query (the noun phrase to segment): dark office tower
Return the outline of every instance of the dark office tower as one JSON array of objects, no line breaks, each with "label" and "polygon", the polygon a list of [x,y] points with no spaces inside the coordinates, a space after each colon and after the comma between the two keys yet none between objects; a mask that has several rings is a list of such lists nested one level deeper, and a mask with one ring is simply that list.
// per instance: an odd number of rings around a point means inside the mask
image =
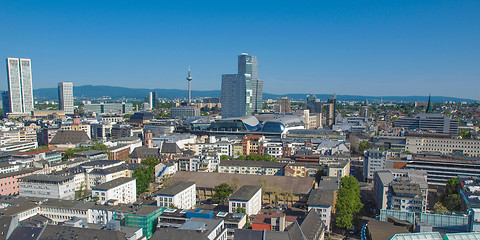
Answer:
[{"label": "dark office tower", "polygon": [[336,124],[336,115],[335,117],[336,111],[336,94],[334,97],[329,99],[327,103],[328,110],[327,117],[327,124],[329,128],[333,128],[331,127]]},{"label": "dark office tower", "polygon": [[221,100],[222,108],[222,118],[240,117],[249,115],[253,112],[258,112],[262,110],[263,85],[263,81],[258,79],[258,61],[255,56],[251,56],[243,52],[242,55],[238,56],[238,74],[226,74],[222,75],[222,96]]},{"label": "dark office tower", "polygon": [[149,92],[148,101],[149,104],[152,109],[158,106],[158,100],[157,93],[155,92]]}]

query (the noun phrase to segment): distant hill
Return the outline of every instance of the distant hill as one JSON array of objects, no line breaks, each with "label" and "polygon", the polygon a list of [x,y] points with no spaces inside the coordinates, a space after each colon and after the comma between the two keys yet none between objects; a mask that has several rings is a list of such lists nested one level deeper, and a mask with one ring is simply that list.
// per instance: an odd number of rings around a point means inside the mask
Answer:
[{"label": "distant hill", "polygon": [[[100,86],[84,85],[82,86],[74,86],[74,95],[78,98],[99,98],[107,96],[111,97],[112,99],[129,98],[143,98],[147,97],[148,93],[152,91],[157,92],[159,98],[175,99],[176,98],[186,98],[188,94],[187,90],[173,89],[156,89],[134,88],[107,86]],[[374,100],[388,102],[392,101],[397,102],[426,102],[429,96],[371,96],[349,95],[337,95],[337,100],[348,101],[365,101],[367,98],[370,102]],[[53,100],[58,98],[57,88],[44,88],[34,90],[34,96],[38,99]],[[305,100],[307,95],[308,94],[285,94],[281,95],[277,94],[263,93],[263,99],[275,99],[279,97],[288,97],[295,100]],[[221,90],[211,90],[209,91],[192,91],[192,97],[221,97]],[[454,101],[457,102],[474,102],[477,100],[460,98],[440,96],[432,96],[432,102]],[[333,97],[333,94],[315,94],[319,100],[324,100]]]}]

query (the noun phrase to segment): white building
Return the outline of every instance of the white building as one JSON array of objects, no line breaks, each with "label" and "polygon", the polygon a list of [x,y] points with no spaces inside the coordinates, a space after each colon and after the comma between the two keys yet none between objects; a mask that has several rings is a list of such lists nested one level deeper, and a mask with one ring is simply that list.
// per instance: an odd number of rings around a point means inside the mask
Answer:
[{"label": "white building", "polygon": [[392,157],[393,156],[393,152],[382,150],[369,150],[366,157],[364,161],[364,169],[363,176],[370,182],[373,180],[374,174],[376,171],[385,169],[386,163],[386,161]]},{"label": "white building", "polygon": [[135,202],[137,194],[136,187],[136,179],[132,178],[123,177],[92,187],[92,198],[97,199],[101,202],[105,202],[111,200],[118,200],[118,203],[122,203],[125,204]]},{"label": "white building", "polygon": [[58,199],[64,199],[69,200],[74,199],[75,195],[75,185],[73,176],[47,175],[42,175],[34,174],[36,175],[31,175],[21,178],[19,182],[19,195],[23,197],[53,198]]},{"label": "white building", "polygon": [[194,207],[196,203],[196,186],[195,182],[177,182],[165,188],[158,191],[157,194],[157,206],[164,207],[169,207],[173,205],[178,208],[183,209],[190,209]]},{"label": "white building", "polygon": [[457,152],[473,157],[480,157],[480,140],[470,139],[464,139],[442,138],[430,138],[410,137],[406,137],[406,145],[405,149],[411,153],[432,152],[439,152],[443,154],[452,154]]},{"label": "white building", "polygon": [[13,58],[7,58],[7,68],[8,92],[4,95],[3,102],[3,106],[4,116],[9,113],[13,113],[16,114],[20,113],[31,114],[34,108],[33,95],[32,77],[31,70],[31,59]]},{"label": "white building", "polygon": [[261,186],[244,185],[229,197],[229,213],[235,213],[239,207],[245,209],[247,215],[257,214],[261,210],[262,190]]},{"label": "white building", "polygon": [[64,111],[65,114],[74,114],[74,109],[73,88],[73,83],[71,82],[60,82],[58,85],[59,106],[59,109]]}]

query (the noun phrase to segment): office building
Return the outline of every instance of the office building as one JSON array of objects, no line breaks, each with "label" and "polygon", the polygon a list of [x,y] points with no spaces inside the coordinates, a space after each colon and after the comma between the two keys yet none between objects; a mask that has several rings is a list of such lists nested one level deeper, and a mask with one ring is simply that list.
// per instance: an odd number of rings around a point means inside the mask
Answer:
[{"label": "office building", "polygon": [[402,118],[395,120],[394,125],[396,127],[408,129],[447,134],[458,135],[458,130],[459,122],[457,119],[453,119],[449,116],[444,116],[441,114],[425,113],[414,115],[416,116],[412,118]]},{"label": "office building", "polygon": [[406,140],[405,150],[406,150],[412,153],[433,152],[438,152],[442,154],[456,154],[463,155],[471,157],[480,157],[480,140],[472,139],[464,139],[442,138],[418,137],[407,137]]},{"label": "office building", "polygon": [[74,187],[75,188],[74,180],[74,176],[47,175],[41,175],[35,174],[20,178],[19,187],[19,195],[22,197],[53,198],[59,199],[72,200],[75,195]]},{"label": "office building", "polygon": [[127,103],[124,102],[120,103],[93,103],[85,104],[84,109],[85,113],[88,114],[106,115],[123,114],[133,113],[133,107],[132,103]]},{"label": "office building", "polygon": [[31,59],[7,58],[7,69],[8,91],[3,97],[4,115],[5,116],[9,113],[19,114],[24,113],[28,114],[32,112],[34,108],[33,97],[33,91],[31,69]]},{"label": "office building", "polygon": [[283,97],[281,98],[277,98],[277,103],[275,106],[275,112],[283,113],[287,113],[291,112],[291,99],[290,99],[287,97]]},{"label": "office building", "polygon": [[175,118],[184,119],[197,116],[200,116],[200,109],[195,106],[182,106],[180,107],[174,107],[170,109],[171,117],[171,118]]},{"label": "office building", "polygon": [[58,89],[59,105],[59,109],[64,111],[65,114],[74,114],[74,109],[73,88],[73,83],[71,82],[62,82],[58,84]]},{"label": "office building", "polygon": [[256,56],[251,56],[245,53],[244,53],[238,57],[238,74],[226,74],[222,75],[222,118],[240,117],[249,115],[253,112],[260,112],[263,106],[262,102],[263,94],[263,80],[258,79],[258,61]]},{"label": "office building", "polygon": [[328,111],[327,118],[327,122],[326,122],[328,127],[331,128],[336,124],[336,96],[335,94],[334,98],[330,98],[327,103]]}]

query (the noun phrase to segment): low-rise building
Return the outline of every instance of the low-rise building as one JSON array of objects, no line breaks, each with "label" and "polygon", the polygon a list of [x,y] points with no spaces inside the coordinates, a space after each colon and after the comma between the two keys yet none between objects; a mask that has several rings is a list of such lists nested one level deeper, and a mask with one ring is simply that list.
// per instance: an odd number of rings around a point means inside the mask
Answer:
[{"label": "low-rise building", "polygon": [[45,175],[41,175],[35,174],[20,178],[19,187],[19,192],[20,196],[25,197],[53,198],[58,199],[64,199],[68,200],[73,199],[75,195],[75,191],[74,176]]},{"label": "low-rise building", "polygon": [[243,208],[248,216],[249,215],[257,214],[261,210],[262,202],[262,187],[260,186],[243,185],[234,193],[229,197],[229,212],[232,213],[236,212],[239,208]]},{"label": "low-rise building", "polygon": [[157,192],[157,206],[164,207],[168,207],[173,206],[184,209],[190,209],[194,207],[196,203],[196,186],[195,182],[177,182],[163,189],[162,189]]},{"label": "low-rise building", "polygon": [[232,160],[220,160],[220,164],[218,168],[219,173],[228,173],[243,174],[264,175],[268,175],[285,176],[285,167],[289,164],[280,162],[258,161],[254,161]]},{"label": "low-rise building", "polygon": [[308,211],[314,210],[319,216],[325,225],[326,232],[331,230],[331,221],[332,215],[335,211],[335,204],[336,200],[337,192],[333,190],[313,189],[310,194],[307,203]]},{"label": "low-rise building", "polygon": [[92,187],[92,198],[100,201],[101,202],[105,202],[113,200],[117,200],[119,204],[120,203],[126,204],[131,203],[136,201],[137,192],[136,189],[136,178],[131,178],[122,177],[111,181]]},{"label": "low-rise building", "polygon": [[5,173],[0,174],[0,195],[18,195],[19,193],[19,187],[18,183],[19,179],[20,178],[33,174],[36,170],[28,169],[18,171]]}]

